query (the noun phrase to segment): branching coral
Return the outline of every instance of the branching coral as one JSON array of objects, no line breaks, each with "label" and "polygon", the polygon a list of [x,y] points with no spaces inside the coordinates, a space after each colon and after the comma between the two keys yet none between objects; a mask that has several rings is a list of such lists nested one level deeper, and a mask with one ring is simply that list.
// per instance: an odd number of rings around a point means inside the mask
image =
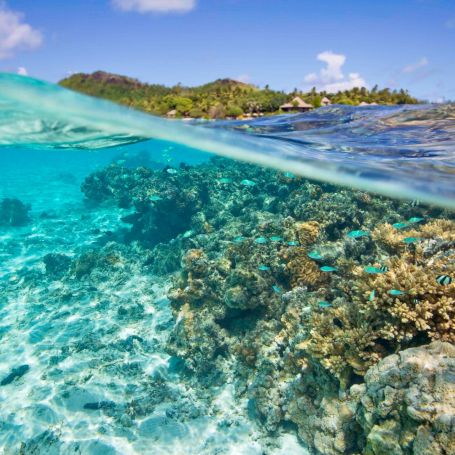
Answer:
[{"label": "branching coral", "polygon": [[[405,252],[399,257],[395,257],[387,262],[389,270],[382,273],[368,274],[360,266],[354,268],[352,277],[343,288],[346,302],[313,314],[310,322],[311,330],[309,338],[300,347],[316,358],[328,369],[339,378],[342,384],[348,385],[350,371],[363,376],[369,367],[388,354],[419,341],[436,340],[455,342],[455,284],[442,285],[435,279],[442,274],[453,276],[455,272],[455,253],[451,251],[439,256],[416,260],[416,256],[410,251]],[[434,234],[434,226],[440,226],[444,223],[435,223],[427,232]]]}]

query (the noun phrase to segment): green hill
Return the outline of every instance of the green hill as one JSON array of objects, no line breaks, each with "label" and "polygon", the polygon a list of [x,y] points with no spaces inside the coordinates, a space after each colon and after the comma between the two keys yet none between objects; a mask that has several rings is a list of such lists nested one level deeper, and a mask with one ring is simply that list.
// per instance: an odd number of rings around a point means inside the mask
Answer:
[{"label": "green hill", "polygon": [[372,91],[365,88],[358,88],[333,94],[318,92],[314,89],[306,93],[295,90],[291,93],[272,90],[267,86],[262,89],[252,85],[230,79],[220,79],[197,87],[187,87],[180,85],[169,87],[158,84],[145,84],[134,78],[98,71],[91,74],[79,73],[59,81],[61,86],[80,92],[109,100],[158,115],[165,115],[170,112],[177,117],[235,118],[247,115],[258,115],[278,113],[280,106],[298,96],[315,107],[320,107],[322,98],[326,96],[333,103],[358,105],[362,102],[368,103],[391,104],[417,103],[418,100],[410,96],[406,90],[392,91],[388,89],[379,90],[376,86]]}]

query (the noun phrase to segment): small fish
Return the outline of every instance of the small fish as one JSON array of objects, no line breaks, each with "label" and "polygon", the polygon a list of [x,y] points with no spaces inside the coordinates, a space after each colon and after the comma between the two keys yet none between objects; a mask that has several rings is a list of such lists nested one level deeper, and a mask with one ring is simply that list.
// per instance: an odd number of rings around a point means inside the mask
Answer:
[{"label": "small fish", "polygon": [[383,268],[368,266],[364,268],[364,270],[365,272],[371,274],[379,274],[384,273],[382,269]]},{"label": "small fish", "polygon": [[259,237],[254,240],[254,242],[257,244],[265,244],[267,243],[267,239],[264,237]]},{"label": "small fish", "polygon": [[403,239],[403,242],[406,244],[412,244],[417,242],[421,239],[420,238],[414,237],[407,237]]},{"label": "small fish", "polygon": [[234,238],[234,242],[236,243],[240,243],[244,241],[245,239],[245,237],[243,236],[237,236]]},{"label": "small fish", "polygon": [[411,301],[416,305],[420,303],[420,300],[417,298],[415,298]]},{"label": "small fish", "polygon": [[177,170],[172,168],[169,168],[165,171],[169,174],[174,175],[178,173],[178,171]]},{"label": "small fish", "polygon": [[424,218],[420,217],[411,217],[408,221],[408,223],[414,224],[417,223],[424,221]]},{"label": "small fish", "polygon": [[299,246],[299,242],[297,241],[290,241],[286,243],[288,244],[286,245],[291,246]]},{"label": "small fish", "polygon": [[232,183],[232,179],[228,178],[222,178],[218,179],[218,182],[223,184],[227,184]]},{"label": "small fish", "polygon": [[183,235],[183,238],[188,238],[192,236],[194,232],[191,230],[186,231]]},{"label": "small fish", "polygon": [[84,409],[91,410],[96,410],[111,409],[116,407],[115,403],[111,401],[106,401],[102,401],[85,403],[83,407]]},{"label": "small fish", "polygon": [[399,223],[394,223],[392,226],[397,229],[403,229],[409,226],[409,222],[397,222]]},{"label": "small fish", "polygon": [[256,185],[256,183],[254,181],[246,179],[245,179],[241,181],[240,184],[246,186],[252,187]]},{"label": "small fish", "polygon": [[318,304],[319,307],[322,308],[329,308],[333,306],[332,304],[326,301],[319,301]]},{"label": "small fish", "polygon": [[281,288],[277,285],[273,285],[272,288],[275,293],[280,294],[282,292]]},{"label": "small fish", "polygon": [[361,230],[352,230],[354,231],[350,231],[347,235],[347,237],[355,239],[369,236],[369,232]]},{"label": "small fish", "polygon": [[416,207],[420,205],[421,201],[419,199],[415,199],[411,202],[411,206],[414,207]]},{"label": "small fish", "polygon": [[338,270],[336,267],[328,266],[324,266],[320,267],[320,270],[324,272],[334,272]]},{"label": "small fish", "polygon": [[323,258],[323,257],[318,251],[314,250],[307,254],[308,257],[314,260],[322,260]]},{"label": "small fish", "polygon": [[452,278],[448,275],[440,275],[436,277],[436,279],[437,283],[444,286],[450,285],[452,282]]},{"label": "small fish", "polygon": [[386,266],[381,266],[380,269],[382,273],[385,273],[389,271],[389,268]]},{"label": "small fish", "polygon": [[155,202],[163,200],[160,196],[156,195],[153,195],[149,197],[149,200],[153,202]]},{"label": "small fish", "polygon": [[283,174],[286,178],[293,179],[297,177],[291,172],[286,172]]},{"label": "small fish", "polygon": [[11,383],[17,379],[19,379],[27,373],[30,369],[29,364],[25,364],[15,368],[12,368],[11,372],[5,377],[1,380],[0,385],[1,386],[9,385]]},{"label": "small fish", "polygon": [[279,236],[274,236],[270,237],[270,240],[273,242],[279,242],[283,241],[283,238]]},{"label": "small fish", "polygon": [[370,292],[369,299],[370,303],[371,302],[375,299],[375,295],[376,293],[374,289]]},{"label": "small fish", "polygon": [[403,295],[406,293],[400,290],[392,289],[393,290],[389,290],[388,293],[389,294],[393,296],[396,296]]},{"label": "small fish", "polygon": [[262,271],[266,271],[270,270],[270,267],[266,265],[260,265],[258,268],[258,270]]}]

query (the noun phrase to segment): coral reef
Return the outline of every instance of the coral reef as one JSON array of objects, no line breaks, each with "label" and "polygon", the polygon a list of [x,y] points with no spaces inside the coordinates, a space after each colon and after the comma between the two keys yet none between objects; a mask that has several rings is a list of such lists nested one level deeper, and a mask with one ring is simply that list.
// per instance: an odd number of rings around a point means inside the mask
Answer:
[{"label": "coral reef", "polygon": [[[161,274],[174,274],[168,295],[176,322],[166,343],[169,354],[184,360],[189,381],[210,385],[233,381],[238,398],[248,398],[266,430],[272,433],[287,421],[295,424],[300,438],[318,454],[380,454],[386,451],[376,440],[392,426],[400,447],[395,453],[412,453],[403,440],[417,434],[422,448],[436,440],[441,447],[448,430],[433,438],[434,432],[419,430],[419,420],[413,417],[396,424],[397,416],[376,418],[386,392],[375,395],[371,380],[381,366],[414,349],[431,350],[439,343],[454,343],[455,261],[455,225],[453,213],[313,182],[245,164],[215,158],[198,166],[160,169],[128,168],[116,164],[89,176],[82,187],[88,200],[98,203],[113,202],[134,211],[123,219],[133,227],[126,237],[136,249],[147,248],[143,254],[143,268]],[[70,272],[81,280],[91,276],[93,268],[108,271],[124,263],[117,252],[110,258],[89,252],[72,262]],[[366,395],[371,396],[372,404],[367,407]]]}]

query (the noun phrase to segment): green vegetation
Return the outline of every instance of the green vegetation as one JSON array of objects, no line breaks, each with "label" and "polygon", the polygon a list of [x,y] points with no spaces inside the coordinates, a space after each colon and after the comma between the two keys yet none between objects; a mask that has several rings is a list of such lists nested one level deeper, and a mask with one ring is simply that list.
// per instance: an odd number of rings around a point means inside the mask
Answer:
[{"label": "green vegetation", "polygon": [[241,117],[246,115],[279,114],[281,105],[298,96],[315,107],[319,107],[323,98],[327,96],[333,104],[359,105],[361,102],[383,104],[414,104],[419,101],[408,94],[405,90],[395,91],[387,88],[379,90],[377,86],[370,90],[363,88],[357,88],[332,94],[318,92],[314,89],[307,93],[295,90],[291,93],[272,90],[267,86],[263,89],[231,79],[222,79],[197,87],[185,87],[180,84],[172,87],[155,84],[146,84],[128,77],[98,71],[91,74],[77,73],[61,81],[59,85],[90,95],[103,98],[158,115],[165,115],[170,112],[177,117],[212,118],[216,119]]}]

